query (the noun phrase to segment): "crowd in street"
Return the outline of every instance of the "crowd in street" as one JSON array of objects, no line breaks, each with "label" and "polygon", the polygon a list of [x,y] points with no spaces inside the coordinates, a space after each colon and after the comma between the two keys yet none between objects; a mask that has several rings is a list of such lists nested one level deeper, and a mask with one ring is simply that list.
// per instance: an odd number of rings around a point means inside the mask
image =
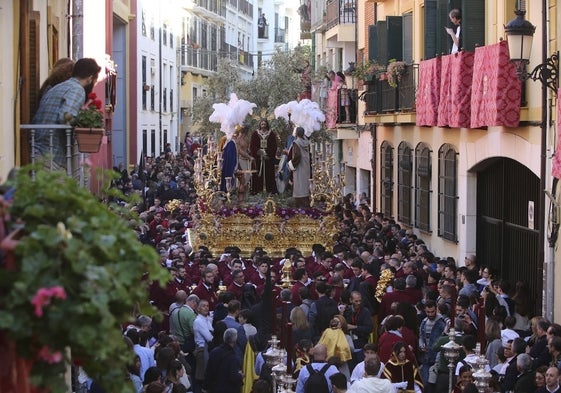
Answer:
[{"label": "crowd in street", "polygon": [[[137,355],[137,362],[128,370],[139,392],[272,392],[271,368],[265,360],[271,336],[280,334],[282,326],[291,330],[288,362],[296,380],[296,392],[416,392],[443,393],[449,391],[449,367],[441,351],[453,331],[461,350],[454,372],[452,391],[459,392],[476,391],[474,375],[479,353],[488,361],[484,368],[492,374],[487,392],[559,392],[559,370],[561,366],[561,326],[533,313],[532,297],[524,283],[510,283],[490,267],[480,263],[474,255],[467,255],[461,264],[451,257],[435,256],[411,229],[403,229],[393,220],[371,210],[367,203],[348,195],[336,210],[340,224],[334,247],[317,244],[310,250],[288,249],[283,257],[270,257],[265,247],[258,247],[245,258],[237,247],[228,247],[219,255],[213,255],[205,245],[193,250],[186,234],[196,200],[193,184],[193,152],[187,146],[181,154],[163,153],[159,158],[149,159],[130,173],[120,169],[121,177],[115,184],[126,192],[143,191],[144,202],[136,208],[143,223],[137,228],[139,239],[159,250],[161,267],[169,271],[170,278],[165,287],[152,282],[149,287],[151,303],[164,315],[162,320],[143,315],[123,332]],[[282,268],[289,265],[292,282],[290,287],[281,286]]]}]

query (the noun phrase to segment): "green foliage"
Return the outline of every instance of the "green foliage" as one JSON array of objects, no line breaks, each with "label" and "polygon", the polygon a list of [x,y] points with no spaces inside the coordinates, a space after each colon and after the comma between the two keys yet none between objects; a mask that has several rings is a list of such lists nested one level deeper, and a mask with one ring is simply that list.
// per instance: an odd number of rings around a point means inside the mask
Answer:
[{"label": "green foliage", "polygon": [[284,119],[272,120],[273,110],[280,105],[296,99],[302,88],[300,77],[306,61],[310,59],[310,47],[298,47],[291,52],[277,50],[271,57],[271,59],[263,62],[262,67],[257,70],[252,78],[248,80],[242,80],[236,60],[225,59],[219,60],[218,72],[208,78],[208,90],[213,93],[202,97],[198,97],[194,100],[192,114],[193,124],[199,128],[196,134],[203,136],[215,136],[219,135],[220,124],[208,122],[208,117],[213,113],[212,104],[220,102],[228,102],[230,93],[235,92],[240,99],[244,99],[257,104],[253,119],[246,119],[251,129],[256,129],[259,118],[264,117],[270,120],[271,128],[277,132],[283,142],[291,131]]},{"label": "green foliage", "polygon": [[[0,280],[0,290],[5,294],[0,301],[0,329],[7,331],[22,356],[35,360],[32,372],[32,383],[49,388],[54,393],[66,391],[63,372],[70,352],[74,362],[81,364],[90,376],[111,391],[119,392],[132,391],[132,385],[126,378],[126,365],[133,360],[133,353],[127,349],[121,333],[121,324],[130,320],[135,305],[147,304],[147,282],[141,281],[143,274],[148,273],[151,279],[165,281],[164,270],[159,267],[157,254],[151,247],[142,245],[128,222],[99,201],[87,190],[61,172],[36,171],[35,180],[30,175],[31,167],[20,170],[15,183],[16,191],[14,202],[10,209],[11,219],[23,221],[23,235],[16,249],[18,272],[8,273],[10,280]],[[62,286],[66,294],[66,299],[53,299],[42,307],[43,315],[39,317],[32,301],[39,289]],[[64,355],[63,361],[51,363],[42,360],[38,353],[45,346],[53,353],[59,352]]]}]

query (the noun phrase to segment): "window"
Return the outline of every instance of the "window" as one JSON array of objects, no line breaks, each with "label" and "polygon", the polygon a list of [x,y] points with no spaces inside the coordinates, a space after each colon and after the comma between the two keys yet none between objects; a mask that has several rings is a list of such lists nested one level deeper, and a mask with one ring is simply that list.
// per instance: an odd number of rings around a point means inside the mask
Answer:
[{"label": "window", "polygon": [[164,23],[162,35],[162,44],[164,44],[164,46],[167,46],[168,42],[168,25],[167,25]]},{"label": "window", "polygon": [[147,83],[147,60],[146,56],[142,56],[142,88],[141,86],[142,94],[142,109],[145,110],[147,109],[147,93],[146,89]]},{"label": "window", "polygon": [[146,37],[147,36],[146,23],[146,14],[145,10],[142,10],[141,19],[142,17],[141,25],[142,35]]},{"label": "window", "polygon": [[156,131],[155,129],[151,129],[151,153],[152,157],[156,157]]},{"label": "window", "polygon": [[438,196],[438,235],[448,240],[457,241],[457,202],[458,198],[457,191],[457,153],[454,147],[449,144],[445,144],[439,149],[438,158],[439,171]]},{"label": "window", "polygon": [[142,129],[142,154],[145,155],[148,153],[148,144],[147,133],[147,129]]},{"label": "window", "polygon": [[431,188],[431,151],[429,146],[425,143],[419,143],[415,150],[415,163],[416,173],[415,196],[415,227],[427,232],[431,232],[430,221]]},{"label": "window", "polygon": [[150,38],[153,40],[155,40],[155,30],[154,23],[154,19],[152,16],[150,24]]},{"label": "window", "polygon": [[393,178],[393,148],[389,142],[385,141],[381,144],[380,150],[381,164],[380,192],[381,194],[381,209],[385,217],[392,217],[393,215],[392,209],[393,195],[393,187],[394,183]]},{"label": "window", "polygon": [[481,46],[485,45],[485,0],[425,0],[424,5],[424,59],[429,59],[441,54],[449,54],[452,44],[451,39],[445,31],[443,27],[453,27],[448,16],[449,12],[453,9],[460,9],[462,14],[461,45],[463,49],[473,52],[476,46]]},{"label": "window", "polygon": [[151,111],[154,111],[155,109],[155,85],[152,85],[151,88],[151,106],[150,104]]},{"label": "window", "polygon": [[163,92],[163,111],[166,112],[167,112],[167,87],[164,87]]},{"label": "window", "polygon": [[412,225],[412,166],[412,148],[407,142],[401,142],[398,148],[398,221],[403,222],[401,223]]}]

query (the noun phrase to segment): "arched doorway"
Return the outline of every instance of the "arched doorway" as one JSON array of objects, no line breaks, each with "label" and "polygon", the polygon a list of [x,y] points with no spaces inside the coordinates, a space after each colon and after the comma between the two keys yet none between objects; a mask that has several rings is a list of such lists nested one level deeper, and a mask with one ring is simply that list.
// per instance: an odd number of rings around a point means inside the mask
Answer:
[{"label": "arched doorway", "polygon": [[533,300],[534,314],[541,311],[543,261],[538,260],[539,235],[538,230],[538,219],[542,213],[539,188],[539,178],[525,166],[509,158],[499,157],[485,160],[471,170],[477,172],[477,222],[476,251],[479,262],[492,267],[514,286],[519,280],[528,283]]}]

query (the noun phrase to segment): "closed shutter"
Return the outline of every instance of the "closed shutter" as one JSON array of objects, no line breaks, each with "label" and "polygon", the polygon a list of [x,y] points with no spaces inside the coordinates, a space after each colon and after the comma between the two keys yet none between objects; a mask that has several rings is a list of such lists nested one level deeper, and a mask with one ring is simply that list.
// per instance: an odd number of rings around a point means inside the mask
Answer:
[{"label": "closed shutter", "polygon": [[435,57],[439,51],[437,51],[437,31],[436,27],[437,17],[437,0],[425,0],[424,5],[424,54],[423,59],[430,59]]},{"label": "closed shutter", "polygon": [[461,22],[462,29],[461,33],[462,41],[462,48],[467,51],[474,51],[476,46],[481,46],[485,45],[485,0],[464,0],[461,8],[462,14],[462,24]]},{"label": "closed shutter", "polygon": [[372,61],[375,57],[376,52],[377,30],[377,26],[375,25],[369,25],[368,28],[369,39],[368,42],[368,59]]},{"label": "closed shutter", "polygon": [[387,54],[386,61],[392,59],[399,61],[403,61],[403,21],[401,16],[389,16],[386,18],[387,26]]},{"label": "closed shutter", "polygon": [[413,17],[413,13],[407,13],[403,15],[403,60],[408,64],[413,63],[413,41],[412,37]]},{"label": "closed shutter", "polygon": [[[21,61],[21,74],[23,85],[21,93],[20,110],[20,120],[22,124],[31,123],[32,118],[38,107],[38,94],[40,86],[39,58],[40,38],[40,16],[39,12],[31,11],[27,8],[27,2],[22,2],[22,20],[27,20],[20,27],[22,36]],[[20,134],[21,142],[20,148],[21,156],[21,164],[24,165],[31,162],[30,140],[28,130]]]}]

